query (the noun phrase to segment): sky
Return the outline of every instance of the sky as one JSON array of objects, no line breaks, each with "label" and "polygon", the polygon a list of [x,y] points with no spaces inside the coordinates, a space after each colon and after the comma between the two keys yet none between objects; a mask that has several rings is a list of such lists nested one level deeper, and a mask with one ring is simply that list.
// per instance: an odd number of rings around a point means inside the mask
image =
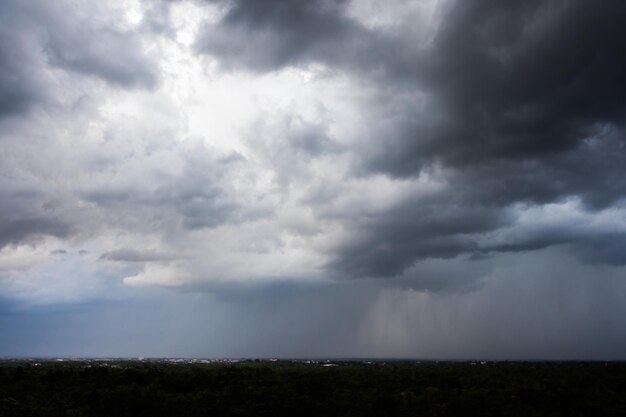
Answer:
[{"label": "sky", "polygon": [[0,4],[0,357],[306,357],[464,359],[626,359],[626,25],[625,1],[550,0],[306,0],[3,0]]}]

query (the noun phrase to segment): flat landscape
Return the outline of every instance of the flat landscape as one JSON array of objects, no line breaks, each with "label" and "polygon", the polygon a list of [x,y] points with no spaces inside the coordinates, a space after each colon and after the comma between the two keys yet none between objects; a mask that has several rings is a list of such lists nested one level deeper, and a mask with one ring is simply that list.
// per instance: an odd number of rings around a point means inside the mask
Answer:
[{"label": "flat landscape", "polygon": [[188,360],[166,359],[134,360],[104,359],[84,360],[5,360],[0,363],[0,415],[4,417],[17,416],[316,416],[613,416],[626,415],[626,362],[466,362],[286,360]]}]

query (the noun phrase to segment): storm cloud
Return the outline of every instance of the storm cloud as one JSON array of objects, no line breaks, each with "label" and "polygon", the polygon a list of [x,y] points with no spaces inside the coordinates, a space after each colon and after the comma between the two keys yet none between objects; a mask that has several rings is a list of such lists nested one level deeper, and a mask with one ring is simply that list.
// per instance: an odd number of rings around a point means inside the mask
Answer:
[{"label": "storm cloud", "polygon": [[219,63],[258,72],[276,71],[286,66],[307,68],[318,63],[377,86],[373,98],[360,103],[366,125],[359,146],[350,150],[350,162],[355,175],[368,176],[377,173],[400,179],[435,174],[445,187],[435,198],[414,198],[374,217],[357,218],[351,212],[346,223],[360,236],[337,248],[329,269],[356,276],[394,276],[424,257],[454,257],[464,253],[538,248],[586,237],[584,233],[560,233],[561,238],[535,236],[533,245],[524,240],[494,247],[481,246],[474,235],[494,231],[514,220],[509,213],[516,204],[543,205],[578,198],[589,213],[609,207],[623,198],[625,182],[620,174],[624,161],[624,96],[621,80],[625,62],[620,52],[625,8],[618,1],[599,8],[584,1],[515,2],[504,4],[492,1],[444,2],[434,6],[441,15],[439,26],[429,41],[409,40],[408,22],[400,18],[382,30],[354,17],[349,2],[278,2],[265,3],[237,1],[221,5],[225,10],[217,23],[207,24],[196,43],[198,51],[217,57]]},{"label": "storm cloud", "polygon": [[[133,325],[140,328],[160,301],[169,307],[165,328],[186,322],[185,335],[208,314],[216,318],[204,331],[225,335],[221,348],[209,336],[192,338],[189,346],[164,346],[153,354],[224,355],[230,350],[242,355],[322,355],[463,356],[462,346],[468,356],[517,357],[615,357],[625,339],[615,292],[623,291],[626,232],[626,93],[623,81],[626,5],[616,0],[598,4],[581,0],[509,1],[418,0],[384,3],[373,0],[258,1],[244,0],[137,0],[129,2],[3,2],[0,6],[0,278],[0,334],[18,334],[18,323],[39,326],[19,311],[57,311],[48,325],[57,327],[78,308],[72,331],[95,319],[102,323],[104,334],[124,335],[110,330],[116,306],[138,315]],[[160,326],[151,324],[144,340],[115,348],[79,347],[80,339],[68,337],[67,352],[129,354],[147,349]],[[582,350],[571,349],[554,339],[543,345],[532,340],[551,331],[567,340],[596,337]],[[490,329],[521,337],[514,346],[490,333]],[[580,301],[580,309],[561,306],[568,294]],[[228,329],[232,326],[250,329],[250,339]],[[280,331],[293,335],[293,342],[280,346]],[[532,311],[533,287],[544,306]],[[561,320],[530,327],[552,313]],[[20,346],[5,342],[0,351],[17,352]],[[249,351],[234,349],[239,342],[252,346]],[[53,352],[63,352],[62,341],[55,341]],[[426,340],[409,336],[418,329]],[[517,305],[516,294],[528,294]],[[577,319],[581,326],[562,324]]]}]

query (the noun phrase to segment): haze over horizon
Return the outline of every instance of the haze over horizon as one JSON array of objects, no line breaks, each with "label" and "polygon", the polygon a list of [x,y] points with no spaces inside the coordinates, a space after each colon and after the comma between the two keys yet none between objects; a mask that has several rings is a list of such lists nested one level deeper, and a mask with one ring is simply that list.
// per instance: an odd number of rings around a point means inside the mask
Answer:
[{"label": "haze over horizon", "polygon": [[0,4],[0,357],[386,357],[434,359],[626,359],[626,2],[571,0],[406,0],[169,0],[87,1],[3,0]]}]

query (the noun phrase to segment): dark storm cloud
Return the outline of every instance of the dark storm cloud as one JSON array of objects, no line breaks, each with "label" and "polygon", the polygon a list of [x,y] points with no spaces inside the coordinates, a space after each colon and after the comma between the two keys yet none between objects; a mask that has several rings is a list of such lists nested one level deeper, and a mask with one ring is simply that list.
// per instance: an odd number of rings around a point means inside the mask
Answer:
[{"label": "dark storm cloud", "polygon": [[480,206],[470,207],[462,205],[462,201],[456,203],[452,201],[435,199],[429,202],[414,199],[378,216],[367,216],[359,217],[347,222],[352,230],[365,232],[362,236],[355,238],[339,249],[328,267],[342,274],[363,277],[387,277],[398,276],[417,261],[429,258],[453,258],[462,253],[473,253],[481,248],[470,235],[474,233],[487,232],[508,223],[507,216],[501,211]]},{"label": "dark storm cloud", "polygon": [[344,15],[345,7],[349,2],[342,0],[326,0],[304,1],[275,0],[265,1],[242,0],[230,2],[216,1],[228,9],[217,25],[206,25],[196,41],[196,49],[201,52],[217,56],[223,66],[247,69],[260,72],[276,70],[288,65],[305,64],[317,61],[347,64],[356,57],[362,58],[365,53],[377,55],[377,51],[368,48],[368,42],[378,42],[369,31]]},{"label": "dark storm cloud", "polygon": [[[559,202],[566,198],[580,198],[589,213],[612,206],[626,195],[626,181],[623,171],[626,161],[626,138],[624,131],[626,96],[623,80],[626,69],[626,29],[622,23],[626,17],[626,5],[618,0],[600,4],[577,0],[541,2],[532,1],[504,2],[486,0],[474,2],[455,2],[444,17],[431,48],[418,55],[415,90],[425,94],[425,102],[402,102],[394,91],[388,101],[376,105],[381,115],[392,114],[394,122],[378,133],[355,159],[360,175],[378,171],[396,178],[412,177],[434,169],[441,172],[448,185],[447,205],[462,207],[461,217],[472,223],[476,207],[494,220],[486,223],[482,231],[496,230],[504,224],[497,219],[514,204],[538,205]],[[424,257],[451,257],[474,250],[517,251],[536,249],[569,242],[596,262],[622,262],[615,250],[621,239],[616,237],[593,237],[575,230],[537,231],[532,240],[515,240],[495,248],[483,248],[458,225],[457,217],[441,212],[441,219],[433,222],[422,214],[425,202],[415,201],[411,212],[387,212],[365,226],[365,238],[353,241],[341,248],[331,268],[356,275],[375,276],[396,274]],[[416,218],[434,226],[430,231],[415,227]],[[386,79],[393,86],[395,79]]]},{"label": "dark storm cloud", "polygon": [[528,158],[486,159],[479,165],[458,167],[452,177],[459,191],[474,184],[478,185],[474,192],[467,193],[469,197],[491,201],[503,205],[521,201],[540,204],[550,203],[569,196],[577,196],[581,198],[589,210],[600,209],[611,205],[623,197],[626,190],[626,180],[619,173],[626,160],[623,129],[605,126],[588,137],[582,137],[579,143],[568,150]]},{"label": "dark storm cloud", "polygon": [[[626,14],[626,6],[616,0],[600,6],[582,0],[542,2],[508,2],[480,1],[468,3],[456,2],[443,20],[432,49],[420,57],[422,85],[432,98],[430,111],[435,120],[407,126],[402,138],[402,152],[380,156],[381,169],[396,175],[413,174],[422,167],[419,161],[440,162],[448,166],[463,166],[512,159],[533,161],[578,147],[583,139],[591,137],[606,128],[620,128],[623,122],[626,92],[620,82],[626,66],[626,59],[622,53],[625,30],[621,22]],[[413,169],[396,170],[406,165],[403,160],[414,161]]]},{"label": "dark storm cloud", "polygon": [[[227,1],[215,0],[209,2],[218,4],[226,9],[224,16],[215,24],[207,24],[200,31],[195,43],[196,52],[215,56],[224,69],[244,69],[254,72],[271,72],[290,66],[306,66],[313,63],[324,63],[330,71],[338,69],[348,72],[351,76],[362,77],[369,83],[374,80],[386,89],[412,88],[421,83],[420,76],[422,45],[410,32],[417,25],[428,24],[402,15],[392,31],[379,31],[368,27],[349,14],[350,0],[277,0],[261,1],[245,0]],[[393,9],[397,6],[391,3],[389,7]]]},{"label": "dark storm cloud", "polygon": [[[203,26],[195,42],[196,51],[214,56],[224,68],[243,68],[259,73],[318,62],[366,81],[375,91],[375,102],[363,102],[367,132],[350,154],[352,173],[363,178],[380,173],[396,179],[411,179],[434,171],[446,185],[435,200],[408,196],[399,203],[376,215],[352,213],[329,214],[325,206],[337,193],[314,203],[318,221],[337,220],[353,234],[332,253],[327,268],[332,276],[385,277],[400,276],[418,261],[463,255],[479,257],[495,253],[535,250],[562,244],[578,245],[592,235],[566,227],[519,233],[504,241],[484,243],[479,237],[515,224],[510,208],[516,204],[541,205],[578,197],[590,213],[610,206],[625,196],[626,176],[620,175],[626,163],[624,124],[626,96],[621,78],[626,71],[622,22],[626,16],[626,6],[615,0],[601,6],[580,0],[499,2],[491,0],[450,3],[431,42],[420,46],[401,23],[384,32],[363,25],[347,14],[348,1],[212,1],[224,10],[219,22]],[[151,184],[97,185],[83,190],[80,197],[109,213],[123,228],[154,231],[160,228],[204,229],[257,217],[256,209],[245,210],[230,193],[218,171],[211,172],[205,156],[186,162],[188,168],[180,177],[163,177]],[[89,24],[81,33],[92,41],[78,44],[67,30],[52,30],[45,48],[51,63],[71,71],[99,77],[118,87],[151,87],[156,81],[149,59],[137,52],[139,44],[134,32],[106,31]],[[297,116],[255,126],[246,141],[270,165],[279,183],[308,178],[311,160],[337,152],[325,121],[317,125],[292,122]],[[157,33],[170,31],[169,2],[152,2],[142,24]],[[609,244],[597,244],[593,260],[615,262]]]},{"label": "dark storm cloud", "polygon": [[[0,0],[0,355],[177,356],[351,356],[624,359],[625,346],[626,186],[625,93],[626,5],[616,0],[443,1],[445,13],[433,19],[433,33],[418,28],[423,22],[396,2],[365,1],[360,4],[331,0],[142,0],[138,3],[82,1]],[[194,46],[187,51],[188,37],[197,26],[196,5],[210,2],[219,9],[217,22],[201,24]],[[379,24],[378,16],[364,16],[380,6],[398,21]],[[211,55],[219,65],[204,72],[198,55]],[[128,23],[121,8],[128,8],[136,23]]]},{"label": "dark storm cloud", "polygon": [[[475,234],[490,232],[510,223],[506,211],[514,204],[542,205],[577,196],[590,212],[611,206],[626,195],[626,177],[621,174],[626,163],[626,142],[624,134],[626,94],[622,75],[626,73],[625,30],[626,4],[616,0],[601,5],[580,0],[503,2],[484,0],[473,2],[453,2],[447,9],[430,47],[419,49],[403,38],[403,32],[382,34],[364,27],[346,16],[343,2],[234,2],[216,26],[207,26],[197,41],[197,49],[216,56],[223,65],[248,68],[254,71],[271,71],[286,66],[319,62],[367,77],[384,87],[372,108],[371,135],[360,149],[352,150],[358,174],[383,173],[396,178],[413,177],[433,169],[440,170],[449,187],[437,205],[417,199],[374,217],[352,218],[346,222],[358,234],[338,250],[329,266],[332,272],[350,276],[395,276],[421,259],[432,257],[450,258],[465,253],[520,251],[538,249],[558,244],[585,241],[589,234],[571,230],[548,230],[492,247],[480,247]],[[607,256],[594,255],[592,259],[612,261],[611,245],[590,245]],[[414,93],[414,101],[399,93],[398,88]]]},{"label": "dark storm cloud", "polygon": [[355,230],[360,230],[365,236],[352,240],[337,251],[336,258],[329,266],[342,272],[360,276],[395,276],[417,261],[428,258],[448,258],[463,254],[518,252],[543,249],[554,245],[571,244],[575,255],[584,262],[622,265],[624,261],[618,250],[623,239],[618,233],[603,236],[604,231],[592,232],[571,224],[536,227],[524,226],[504,242],[494,244],[478,243],[480,233],[496,232],[502,228],[513,226],[515,222],[510,213],[514,206],[531,207],[554,203],[561,204],[568,198],[578,198],[582,203],[580,208],[590,216],[624,200],[626,188],[625,177],[621,173],[626,165],[626,151],[621,130],[610,129],[610,132],[581,142],[578,146],[561,152],[532,158],[484,159],[480,165],[446,166],[446,177],[449,185],[437,203],[418,198],[374,218],[367,217],[353,222]]}]

